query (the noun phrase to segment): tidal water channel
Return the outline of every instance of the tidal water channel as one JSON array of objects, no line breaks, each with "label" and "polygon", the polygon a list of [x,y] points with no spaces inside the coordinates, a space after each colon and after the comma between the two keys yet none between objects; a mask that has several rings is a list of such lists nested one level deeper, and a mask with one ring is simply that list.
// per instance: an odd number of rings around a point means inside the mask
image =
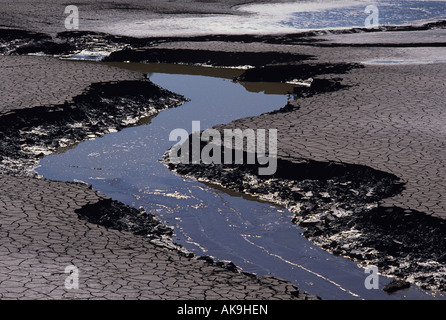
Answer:
[{"label": "tidal water channel", "polygon": [[[173,241],[198,256],[205,255],[212,257],[216,260],[231,261],[244,271],[261,275],[267,274],[285,279],[294,283],[302,290],[318,295],[324,299],[433,299],[430,295],[413,285],[408,289],[389,295],[381,290],[369,289],[365,287],[366,274],[363,268],[345,258],[332,255],[305,239],[301,234],[304,230],[291,222],[293,214],[282,207],[258,201],[251,197],[212,186],[175,174],[159,161],[163,155],[175,142],[169,140],[169,134],[173,129],[181,128],[191,132],[192,121],[199,121],[202,130],[222,123],[275,110],[285,106],[289,97],[286,93],[291,89],[290,85],[273,83],[236,83],[231,80],[240,70],[156,64],[116,64],[147,74],[150,80],[162,87],[191,99],[180,107],[165,110],[153,117],[121,131],[83,142],[61,153],[50,155],[41,160],[36,170],[44,178],[63,181],[82,181],[92,185],[93,189],[133,207],[142,207],[167,225],[174,228]],[[380,275],[380,289],[392,280]]]}]

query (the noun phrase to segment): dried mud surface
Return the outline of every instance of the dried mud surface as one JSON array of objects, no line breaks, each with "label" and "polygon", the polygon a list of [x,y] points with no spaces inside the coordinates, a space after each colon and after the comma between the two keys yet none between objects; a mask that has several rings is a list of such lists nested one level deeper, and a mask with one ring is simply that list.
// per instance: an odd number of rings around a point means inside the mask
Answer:
[{"label": "dried mud surface", "polygon": [[[279,127],[278,173],[269,179],[255,175],[255,167],[243,166],[229,167],[198,165],[170,166],[179,174],[191,176],[255,195],[262,199],[283,205],[296,214],[293,220],[307,230],[305,235],[329,251],[365,263],[375,263],[384,272],[418,284],[423,288],[445,290],[445,258],[444,189],[445,165],[443,133],[435,127],[445,115],[439,108],[444,101],[443,64],[383,66],[364,66],[357,60],[364,52],[380,57],[404,54],[417,55],[427,48],[444,47],[436,42],[381,43],[337,43],[317,34],[306,34],[275,36],[208,36],[188,38],[143,39],[115,36],[92,32],[64,32],[52,37],[36,32],[17,30],[1,30],[0,52],[6,56],[1,59],[10,68],[18,68],[13,59],[25,58],[22,54],[36,53],[63,56],[87,50],[95,52],[115,52],[107,58],[114,61],[152,61],[219,66],[245,66],[248,61],[254,67],[235,80],[266,81],[314,80],[311,87],[296,87],[294,100],[277,111],[256,117],[241,119],[217,128],[264,128]],[[64,124],[82,122],[86,130],[72,130],[67,133],[71,140],[82,140],[90,135],[106,133],[109,128],[120,129],[129,113],[112,107],[121,104],[137,106],[149,96],[138,96],[131,88],[147,89],[150,95],[163,91],[146,81],[136,80],[127,74],[128,85],[116,95],[112,94],[119,85],[106,81],[80,87],[88,90],[60,102],[33,105],[26,100],[19,109],[8,103],[2,106],[2,133],[8,143],[2,143],[2,162],[5,172],[18,174],[24,163],[12,165],[7,159],[38,159],[42,154],[34,152],[26,154],[24,146],[40,146],[49,153],[61,146],[54,143],[66,134]],[[93,203],[82,201],[76,212],[82,218],[113,229],[140,233],[131,226],[142,222],[135,218],[122,218],[120,205],[109,201],[98,202],[97,198]],[[42,198],[23,195],[25,200],[13,212],[40,217]],[[183,98],[165,92],[168,102],[156,98],[153,110],[181,104]],[[411,32],[444,28],[444,21],[415,28],[391,28],[391,32]],[[2,198],[3,213],[19,202],[9,193]],[[23,177],[24,184],[36,185],[45,184],[44,180]],[[278,294],[283,298],[294,291],[287,287],[285,291],[264,294],[268,298]],[[18,178],[3,174],[1,178],[12,186]],[[101,116],[103,111],[117,114],[119,121]],[[130,115],[135,120],[148,112],[146,108]],[[96,110],[82,107],[83,103],[99,106]],[[45,117],[51,124],[44,128],[39,124]],[[100,208],[106,208],[104,215],[94,216]],[[126,90],[130,90],[130,97],[120,101]],[[146,220],[148,230],[158,225]],[[137,216],[136,211],[126,209],[129,216]],[[350,30],[349,34],[362,33],[366,30]],[[73,197],[64,193],[61,199]],[[44,95],[41,101],[50,101]]]}]

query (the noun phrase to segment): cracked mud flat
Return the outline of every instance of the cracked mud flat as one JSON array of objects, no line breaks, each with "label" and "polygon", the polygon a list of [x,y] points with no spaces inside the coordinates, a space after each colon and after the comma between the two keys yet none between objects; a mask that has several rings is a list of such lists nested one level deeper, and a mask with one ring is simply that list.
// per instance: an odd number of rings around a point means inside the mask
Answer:
[{"label": "cracked mud flat", "polygon": [[[307,228],[307,236],[327,249],[337,254],[346,255],[368,263],[375,262],[387,272],[418,283],[427,289],[437,288],[444,289],[443,274],[439,272],[439,279],[435,274],[444,262],[444,226],[443,220],[422,215],[423,213],[395,207],[389,208],[378,207],[377,203],[380,199],[393,195],[401,189],[395,182],[397,177],[381,172],[364,169],[367,174],[356,168],[352,171],[358,170],[360,176],[369,177],[374,183],[368,185],[366,181],[350,176],[341,170],[334,176],[312,179],[295,178],[290,180],[279,176],[276,180],[268,181],[266,188],[251,171],[244,168],[236,168],[226,180],[227,170],[199,167],[197,168],[175,168],[179,173],[190,175],[259,196],[266,195],[267,200],[279,203],[296,212],[295,222],[299,222]],[[27,45],[21,49],[7,49],[6,53],[30,53],[43,52],[49,54],[66,54],[68,46],[52,46],[43,39],[36,45]],[[295,169],[312,172],[327,164],[310,161],[304,165],[305,170],[299,167]],[[393,237],[388,237],[389,227],[402,229],[401,225],[410,232]],[[42,42],[46,43],[43,50],[38,49]],[[421,245],[414,248],[413,244],[420,240]],[[31,138],[30,145],[34,144],[38,139]],[[114,46],[113,42],[106,41],[107,45]],[[423,253],[426,247],[434,249]],[[352,168],[347,164],[343,164],[344,167]],[[278,192],[271,197],[272,191]],[[373,194],[373,189],[380,190]],[[419,239],[415,235],[423,235]],[[297,164],[287,164],[292,167]],[[240,183],[234,183],[239,179]]]}]

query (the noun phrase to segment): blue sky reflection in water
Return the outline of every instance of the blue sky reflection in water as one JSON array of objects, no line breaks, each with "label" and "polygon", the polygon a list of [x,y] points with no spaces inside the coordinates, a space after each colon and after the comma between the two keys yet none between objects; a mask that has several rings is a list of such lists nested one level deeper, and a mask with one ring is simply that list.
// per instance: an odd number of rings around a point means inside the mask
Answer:
[{"label": "blue sky reflection in water", "polygon": [[[242,85],[223,79],[210,77],[153,73],[150,80],[163,87],[189,97],[191,101],[177,108],[165,110],[151,120],[150,124],[133,127],[92,140],[87,141],[64,153],[51,155],[41,160],[38,172],[46,178],[65,181],[79,180],[92,184],[93,188],[115,199],[136,207],[142,206],[168,225],[175,228],[174,241],[198,255],[208,255],[220,260],[232,261],[243,270],[261,275],[270,274],[295,282],[299,288],[321,296],[326,299],[378,299],[431,298],[415,287],[389,296],[381,290],[367,290],[364,286],[365,275],[363,269],[344,258],[333,256],[309,242],[299,234],[303,231],[291,223],[292,215],[289,211],[269,204],[246,199],[238,195],[232,195],[190,179],[185,179],[174,174],[158,161],[166,151],[175,143],[168,140],[169,133],[176,128],[183,128],[190,132],[192,120],[201,120],[201,130],[217,124],[278,109],[286,104],[287,96],[248,92]],[[391,280],[381,277],[381,288]]]}]

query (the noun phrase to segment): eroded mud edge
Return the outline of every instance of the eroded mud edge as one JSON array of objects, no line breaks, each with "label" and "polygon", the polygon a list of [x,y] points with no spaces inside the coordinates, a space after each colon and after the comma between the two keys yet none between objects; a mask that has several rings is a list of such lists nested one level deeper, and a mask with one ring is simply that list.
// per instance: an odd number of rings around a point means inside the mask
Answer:
[{"label": "eroded mud edge", "polygon": [[[190,177],[201,181],[218,185],[239,192],[252,195],[263,201],[267,201],[287,208],[295,216],[290,223],[295,223],[306,230],[303,235],[324,249],[336,255],[345,256],[365,266],[376,265],[381,273],[415,284],[426,290],[446,291],[446,221],[414,210],[407,210],[397,207],[385,207],[380,204],[381,200],[394,196],[402,191],[405,185],[396,176],[364,166],[344,163],[324,162],[302,159],[299,163],[279,159],[276,173],[271,176],[258,176],[259,164],[248,165],[182,164],[174,164],[169,161],[169,150],[161,161],[171,170],[180,175]],[[222,148],[222,160],[225,153],[235,151]],[[244,153],[245,160],[248,154]]]},{"label": "eroded mud edge", "polygon": [[0,144],[0,173],[31,176],[38,176],[33,169],[40,159],[44,156],[83,141],[90,139],[134,125],[142,118],[152,116],[164,109],[179,106],[188,100],[184,97],[168,91],[144,79],[113,82],[94,83],[82,94],[73,98],[72,102],[51,106],[42,106],[25,109],[19,109],[0,116],[0,133],[2,137]]},{"label": "eroded mud edge", "polygon": [[[95,52],[111,52],[122,50],[144,48],[160,43],[166,42],[187,41],[197,41],[201,42],[214,41],[242,42],[246,43],[259,42],[271,44],[301,44],[319,46],[327,46],[324,42],[312,37],[327,34],[349,34],[353,33],[397,31],[401,32],[408,31],[419,31],[446,27],[446,19],[433,22],[429,22],[418,26],[382,26],[378,28],[356,28],[337,30],[322,30],[301,32],[292,34],[274,35],[210,35],[183,37],[161,37],[141,38],[113,35],[98,32],[82,31],[66,31],[58,33],[55,37],[42,33],[10,28],[0,28],[0,54],[17,54],[40,53],[54,55],[62,55],[75,54],[85,50]],[[409,44],[401,46],[412,46],[415,44]],[[389,44],[383,44],[384,47]]]}]

